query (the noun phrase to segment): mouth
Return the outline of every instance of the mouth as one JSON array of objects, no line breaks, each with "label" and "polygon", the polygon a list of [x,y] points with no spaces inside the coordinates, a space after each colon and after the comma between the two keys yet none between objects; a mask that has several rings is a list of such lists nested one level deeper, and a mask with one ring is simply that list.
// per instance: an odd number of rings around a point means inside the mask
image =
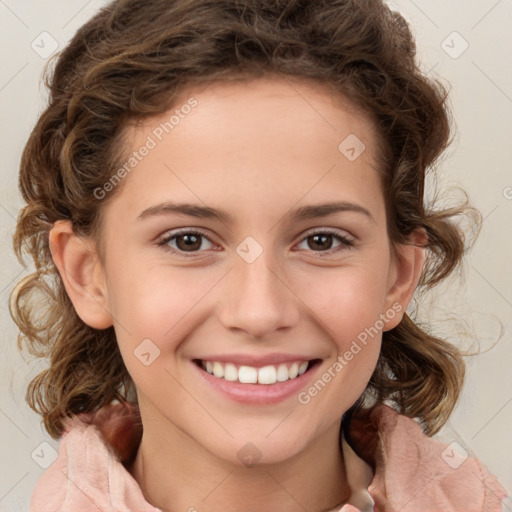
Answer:
[{"label": "mouth", "polygon": [[290,361],[274,365],[256,366],[243,365],[227,362],[208,360],[194,359],[193,362],[203,371],[217,379],[230,382],[242,384],[256,384],[268,386],[295,380],[311,370],[315,366],[320,363],[320,359]]}]

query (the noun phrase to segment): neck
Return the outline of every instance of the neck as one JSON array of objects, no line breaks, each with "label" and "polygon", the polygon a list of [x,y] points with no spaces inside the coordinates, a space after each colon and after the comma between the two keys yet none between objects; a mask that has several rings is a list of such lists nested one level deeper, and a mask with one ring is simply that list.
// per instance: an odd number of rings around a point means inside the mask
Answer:
[{"label": "neck", "polygon": [[164,429],[151,425],[147,426],[146,426],[136,455],[128,470],[138,483],[147,501],[165,512],[187,511],[200,512],[206,509],[210,512],[259,512],[263,510],[285,512],[321,512],[339,507],[348,500],[350,489],[347,482],[339,438],[339,424],[335,425],[310,444],[307,449],[284,461],[272,464],[259,464],[249,467],[224,460],[207,451],[193,439],[175,426],[167,422]]}]

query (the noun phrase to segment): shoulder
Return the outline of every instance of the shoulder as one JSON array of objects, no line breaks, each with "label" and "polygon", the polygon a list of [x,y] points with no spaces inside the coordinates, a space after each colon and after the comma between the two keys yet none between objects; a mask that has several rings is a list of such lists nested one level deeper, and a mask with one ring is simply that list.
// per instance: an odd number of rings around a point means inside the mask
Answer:
[{"label": "shoulder", "polygon": [[30,510],[36,512],[55,512],[67,510],[79,510],[83,512],[103,510],[113,510],[113,499],[119,499],[119,509],[128,510],[133,503],[146,506],[146,510],[157,510],[146,503],[136,482],[122,464],[124,456],[131,456],[139,431],[136,414],[128,414],[125,407],[118,404],[110,404],[95,413],[80,414],[66,420],[66,429],[60,441],[57,459],[53,463],[43,474],[37,482],[31,497]]},{"label": "shoulder", "polygon": [[501,502],[507,493],[496,479],[479,460],[459,454],[452,446],[425,435],[419,424],[414,420],[398,413],[387,405],[378,405],[371,409],[360,411],[353,416],[345,431],[348,441],[356,453],[370,464],[374,471],[374,478],[369,490],[381,510],[401,510],[401,512],[426,512],[430,511],[461,512],[500,512]]},{"label": "shoulder", "polygon": [[64,509],[71,505],[87,511],[91,506],[86,494],[80,491],[84,488],[85,493],[89,494],[89,489],[99,484],[95,494],[105,492],[105,473],[108,473],[108,465],[110,454],[107,447],[102,443],[95,426],[84,423],[78,416],[67,422],[67,429],[60,441],[57,458],[38,480],[31,497],[30,510],[39,512],[56,511]]}]

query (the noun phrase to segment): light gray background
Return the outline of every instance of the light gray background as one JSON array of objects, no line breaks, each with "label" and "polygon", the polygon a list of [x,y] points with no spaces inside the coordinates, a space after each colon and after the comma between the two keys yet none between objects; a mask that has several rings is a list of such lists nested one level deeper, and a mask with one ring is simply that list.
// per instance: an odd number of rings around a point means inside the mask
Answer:
[{"label": "light gray background", "polygon": [[[499,343],[487,353],[468,359],[468,376],[461,402],[440,437],[460,452],[478,456],[500,480],[510,493],[512,489],[512,387],[509,380],[512,355],[512,281],[511,260],[512,180],[511,163],[512,87],[511,52],[512,0],[397,0],[390,3],[410,22],[417,39],[419,59],[424,70],[451,85],[451,104],[457,128],[455,142],[442,161],[440,172],[442,186],[461,185],[485,217],[482,233],[465,266],[465,282],[448,282],[421,305],[421,317],[432,321],[436,331],[470,348],[479,343],[484,350],[501,336]],[[100,0],[58,0],[39,2],[32,0],[0,0],[1,59],[0,82],[1,133],[2,149],[0,153],[0,227],[2,234],[0,280],[3,356],[0,361],[0,511],[26,511],[33,487],[55,455],[58,445],[43,430],[38,417],[23,401],[28,380],[43,366],[20,357],[16,347],[16,329],[7,312],[8,294],[15,281],[25,274],[12,253],[11,239],[21,202],[17,187],[17,173],[22,149],[31,129],[43,107],[46,94],[40,80],[46,52],[51,50],[52,38],[62,49],[79,26],[107,2]],[[509,497],[504,510],[512,510],[512,502]]]}]

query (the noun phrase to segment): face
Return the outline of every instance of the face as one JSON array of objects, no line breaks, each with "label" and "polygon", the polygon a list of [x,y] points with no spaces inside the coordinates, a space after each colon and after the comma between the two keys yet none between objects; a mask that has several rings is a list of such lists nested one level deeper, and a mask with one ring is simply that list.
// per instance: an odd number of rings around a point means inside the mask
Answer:
[{"label": "face", "polygon": [[385,204],[375,161],[377,137],[370,119],[317,85],[268,78],[244,82],[220,83],[187,91],[172,111],[126,131],[126,143],[137,160],[128,164],[118,192],[105,204],[103,230],[104,249],[103,272],[107,302],[124,362],[136,385],[141,412],[157,429],[185,433],[194,443],[222,459],[237,463],[241,448],[252,442],[267,463],[289,459],[337,428],[343,414],[363,392],[378,360],[382,331],[395,326],[399,310],[394,293],[397,274],[386,229]]}]

